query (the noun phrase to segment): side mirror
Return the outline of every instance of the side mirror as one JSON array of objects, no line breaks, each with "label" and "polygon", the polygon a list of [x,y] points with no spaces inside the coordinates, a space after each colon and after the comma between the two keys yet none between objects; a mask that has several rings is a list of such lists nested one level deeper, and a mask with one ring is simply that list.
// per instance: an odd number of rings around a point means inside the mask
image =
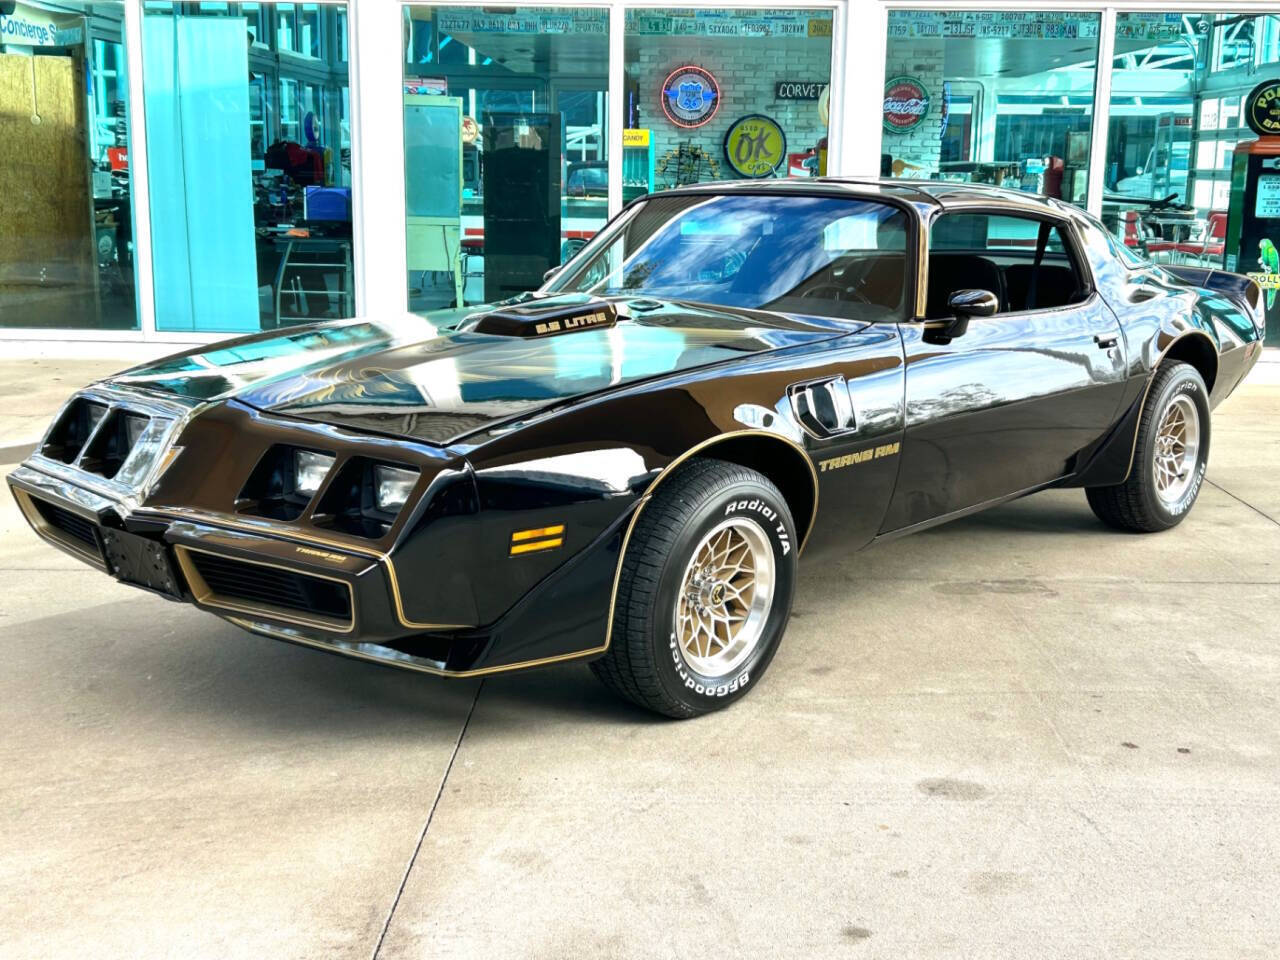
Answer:
[{"label": "side mirror", "polygon": [[997,296],[990,291],[982,289],[966,289],[955,291],[948,299],[948,307],[957,317],[974,318],[988,318],[997,314],[999,310],[999,302]]},{"label": "side mirror", "polygon": [[953,292],[948,299],[948,308],[953,314],[952,318],[942,322],[940,326],[929,329],[928,341],[945,344],[966,333],[971,318],[990,318],[999,312],[999,301],[996,295],[990,291],[981,289],[963,289]]}]

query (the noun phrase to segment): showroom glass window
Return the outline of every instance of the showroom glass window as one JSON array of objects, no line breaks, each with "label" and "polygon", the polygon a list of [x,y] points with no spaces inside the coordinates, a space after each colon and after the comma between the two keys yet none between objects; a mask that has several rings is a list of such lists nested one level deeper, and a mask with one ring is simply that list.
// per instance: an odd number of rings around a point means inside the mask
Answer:
[{"label": "showroom glass window", "polygon": [[1228,210],[1233,153],[1238,142],[1256,139],[1241,110],[1248,93],[1261,82],[1280,77],[1280,22],[1275,14],[1264,16],[1218,13],[1183,16],[1193,21],[1193,29],[1202,37],[1200,49],[1206,51],[1203,59],[1198,58],[1191,87],[1195,91],[1193,121],[1191,129],[1191,166],[1187,199],[1197,219],[1207,224],[1211,215]]},{"label": "showroom glass window", "polygon": [[352,193],[346,104],[349,96],[345,7],[327,4],[216,3],[180,4],[149,2],[144,5],[145,90],[157,330],[166,331],[245,332],[353,315]]},{"label": "showroom glass window", "polygon": [[608,10],[593,8],[409,6],[405,8],[404,95],[407,280],[409,308],[417,312],[495,301],[540,286],[544,272],[568,259],[607,220],[608,192],[598,189],[598,172],[607,166]]},{"label": "showroom glass window", "polygon": [[929,10],[889,12],[883,111],[882,170],[888,175],[993,184],[1083,204],[1086,197],[1100,17],[1099,13]]},{"label": "showroom glass window", "polygon": [[133,211],[128,142],[128,77],[131,58],[123,43],[123,3],[61,3],[57,11],[17,3],[9,14],[0,14],[0,179],[4,184],[4,213],[0,220],[0,325],[9,327],[129,330],[138,328],[133,253]]},{"label": "showroom glass window", "polygon": [[657,189],[712,180],[818,176],[826,172],[833,16],[831,10],[717,9],[640,8],[627,11],[625,49],[626,98],[623,166],[624,202]]},{"label": "showroom glass window", "polygon": [[1220,267],[1223,261],[1234,149],[1238,142],[1255,138],[1241,113],[1242,102],[1259,82],[1280,75],[1280,23],[1276,17],[1188,11],[1173,13],[1119,13],[1117,22],[1102,215],[1104,224],[1129,250],[1158,262],[1177,261]]}]

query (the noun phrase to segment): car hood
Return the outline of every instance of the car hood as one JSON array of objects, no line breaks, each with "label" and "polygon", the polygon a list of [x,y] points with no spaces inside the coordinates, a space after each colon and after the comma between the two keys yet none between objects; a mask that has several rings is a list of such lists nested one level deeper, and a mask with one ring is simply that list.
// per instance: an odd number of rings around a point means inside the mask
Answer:
[{"label": "car hood", "polygon": [[[665,301],[614,298],[607,301],[619,313],[615,324],[543,336],[496,335],[467,329],[488,308],[478,307],[393,319],[344,321],[259,335],[187,352],[126,371],[108,381],[112,384],[174,395],[194,403],[236,399],[262,411],[443,445],[504,420],[524,417],[550,406],[640,381],[757,353],[833,338],[854,331],[867,324]],[[528,302],[553,308],[589,302],[582,296],[541,297]]]}]

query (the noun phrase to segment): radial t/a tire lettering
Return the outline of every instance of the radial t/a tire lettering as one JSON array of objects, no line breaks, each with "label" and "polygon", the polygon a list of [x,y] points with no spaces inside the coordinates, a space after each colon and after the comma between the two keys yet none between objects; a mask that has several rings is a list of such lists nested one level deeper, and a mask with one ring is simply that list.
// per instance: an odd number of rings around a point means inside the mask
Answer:
[{"label": "radial t/a tire lettering", "polygon": [[1182,521],[1198,498],[1207,467],[1210,433],[1210,415],[1206,385],[1198,371],[1187,363],[1168,360],[1159,367],[1150,386],[1140,418],[1129,477],[1123,483],[1112,486],[1086,488],[1087,499],[1096,516],[1112,527],[1137,532],[1156,532],[1169,529]]},{"label": "radial t/a tire lettering", "polygon": [[605,655],[591,664],[592,671],[612,690],[643,707],[673,718],[688,718],[725,707],[756,686],[773,657],[789,617],[794,591],[799,540],[786,500],[766,477],[745,467],[711,459],[694,459],[683,465],[659,487],[638,518],[624,555],[615,604],[610,646]]}]

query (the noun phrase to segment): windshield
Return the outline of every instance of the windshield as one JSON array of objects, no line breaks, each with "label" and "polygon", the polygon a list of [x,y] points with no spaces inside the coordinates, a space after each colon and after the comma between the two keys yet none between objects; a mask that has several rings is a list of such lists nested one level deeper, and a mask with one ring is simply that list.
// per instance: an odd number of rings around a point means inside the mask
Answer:
[{"label": "windshield", "polygon": [[907,271],[908,214],[898,208],[875,201],[809,196],[691,194],[657,197],[631,208],[586,248],[572,267],[548,284],[547,291],[647,297],[855,320],[903,320]]}]

